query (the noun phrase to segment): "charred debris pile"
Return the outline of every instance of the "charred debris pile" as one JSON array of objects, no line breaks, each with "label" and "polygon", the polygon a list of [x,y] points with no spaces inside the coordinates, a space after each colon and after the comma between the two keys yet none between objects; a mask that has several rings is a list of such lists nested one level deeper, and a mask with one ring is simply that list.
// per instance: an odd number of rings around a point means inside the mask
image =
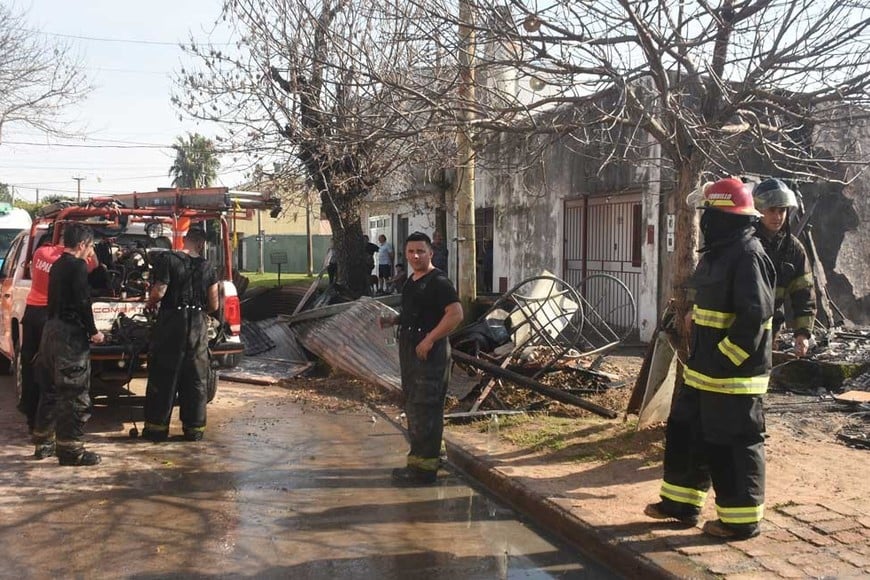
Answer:
[{"label": "charred debris pile", "polygon": [[[546,272],[525,280],[495,300],[480,318],[456,332],[451,338],[455,366],[452,375],[448,420],[460,420],[494,414],[541,410],[555,403],[609,418],[620,416],[617,410],[600,403],[609,400],[605,393],[626,387],[618,369],[602,368],[602,355],[635,336],[636,307],[633,295],[619,279],[605,275],[593,275],[574,286]],[[391,390],[401,389],[395,329],[381,330],[376,320],[385,311],[395,312],[401,302],[398,294],[332,304],[336,293],[317,278],[307,290],[268,291],[242,296],[245,359],[236,371],[221,373],[224,378],[253,382],[274,383],[314,371],[316,361],[323,361],[332,368]]]}]

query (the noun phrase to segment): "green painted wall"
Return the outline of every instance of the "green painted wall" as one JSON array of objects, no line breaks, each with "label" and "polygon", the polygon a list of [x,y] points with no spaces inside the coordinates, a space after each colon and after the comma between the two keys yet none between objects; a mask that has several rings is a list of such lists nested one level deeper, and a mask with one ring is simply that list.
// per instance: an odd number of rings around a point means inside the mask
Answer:
[{"label": "green painted wall", "polygon": [[[263,248],[265,272],[278,272],[278,266],[272,262],[272,254],[278,252],[286,252],[287,263],[281,265],[281,273],[307,273],[307,239],[305,235],[266,235]],[[244,271],[256,272],[258,267],[258,244],[255,236],[246,236],[237,251],[243,252],[244,258]],[[314,235],[312,240],[313,252],[313,270],[316,275],[323,266],[324,260],[332,240],[331,236],[325,235]],[[238,268],[238,257],[235,263]]]}]

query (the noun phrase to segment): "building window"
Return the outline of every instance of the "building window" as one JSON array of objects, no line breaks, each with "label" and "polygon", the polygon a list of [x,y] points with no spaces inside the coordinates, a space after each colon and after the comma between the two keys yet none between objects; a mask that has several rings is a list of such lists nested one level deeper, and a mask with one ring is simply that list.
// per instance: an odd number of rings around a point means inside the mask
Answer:
[{"label": "building window", "polygon": [[475,236],[479,245],[484,240],[493,240],[494,228],[494,212],[493,208],[483,208],[475,210]]}]

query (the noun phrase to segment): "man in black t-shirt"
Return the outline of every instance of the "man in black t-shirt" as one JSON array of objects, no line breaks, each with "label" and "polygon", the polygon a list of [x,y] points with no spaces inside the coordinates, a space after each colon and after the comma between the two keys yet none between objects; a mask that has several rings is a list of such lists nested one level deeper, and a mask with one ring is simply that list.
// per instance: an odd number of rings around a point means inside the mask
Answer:
[{"label": "man in black t-shirt", "polygon": [[149,350],[148,381],[146,389],[144,438],[156,442],[165,441],[168,437],[171,412],[177,394],[184,437],[188,441],[197,441],[202,439],[206,424],[207,384],[210,365],[208,350],[208,313],[218,310],[218,281],[214,268],[202,257],[206,238],[203,230],[191,228],[185,237],[183,250],[167,252],[155,266],[147,308],[154,309],[159,301],[160,306]]},{"label": "man in black t-shirt", "polygon": [[443,432],[443,415],[450,370],[450,349],[447,337],[463,320],[463,311],[456,291],[446,274],[432,265],[433,250],[431,240],[423,233],[415,232],[408,237],[405,246],[406,259],[412,270],[402,289],[401,315],[381,318],[381,326],[399,325],[399,349],[401,373],[410,446],[406,467],[394,469],[391,476],[397,485],[424,485],[436,482]]},{"label": "man in black t-shirt", "polygon": [[100,455],[83,449],[83,428],[90,416],[90,341],[98,344],[103,342],[105,336],[95,327],[87,277],[86,257],[93,249],[93,231],[87,226],[76,222],[65,225],[63,233],[64,252],[53,264],[49,272],[47,315],[48,319],[43,329],[35,369],[36,379],[40,387],[39,402],[34,424],[33,435],[36,448],[35,456],[40,459],[56,453],[61,466],[90,466],[100,463]]}]

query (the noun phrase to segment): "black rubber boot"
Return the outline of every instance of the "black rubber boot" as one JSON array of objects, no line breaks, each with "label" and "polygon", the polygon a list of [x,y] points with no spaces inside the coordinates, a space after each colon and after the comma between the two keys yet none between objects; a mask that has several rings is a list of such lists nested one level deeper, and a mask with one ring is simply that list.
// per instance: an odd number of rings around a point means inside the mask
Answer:
[{"label": "black rubber boot", "polygon": [[34,458],[40,460],[56,455],[56,444],[54,440],[50,440],[39,443],[35,445]]},{"label": "black rubber boot", "polygon": [[735,541],[748,539],[760,535],[760,528],[758,524],[728,524],[718,520],[706,521],[702,529],[702,532],[710,536],[726,540]]},{"label": "black rubber boot", "polygon": [[677,504],[678,503],[663,500],[657,503],[647,505],[644,510],[644,514],[654,519],[665,520],[675,520],[680,523],[693,526],[698,524],[700,510],[694,506]]},{"label": "black rubber boot", "polygon": [[392,470],[392,479],[394,484],[400,486],[422,486],[435,484],[437,480],[437,472],[406,467],[402,468],[396,468]]},{"label": "black rubber boot", "polygon": [[59,454],[58,458],[60,466],[93,466],[98,464],[102,461],[100,455],[89,451],[83,451],[78,455],[73,455]]},{"label": "black rubber boot", "polygon": [[167,441],[168,437],[168,431],[155,430],[145,427],[142,432],[141,435],[142,438],[155,443],[159,443]]},{"label": "black rubber boot", "polygon": [[201,430],[185,430],[183,434],[184,440],[194,442],[202,440],[204,436],[204,432]]}]

